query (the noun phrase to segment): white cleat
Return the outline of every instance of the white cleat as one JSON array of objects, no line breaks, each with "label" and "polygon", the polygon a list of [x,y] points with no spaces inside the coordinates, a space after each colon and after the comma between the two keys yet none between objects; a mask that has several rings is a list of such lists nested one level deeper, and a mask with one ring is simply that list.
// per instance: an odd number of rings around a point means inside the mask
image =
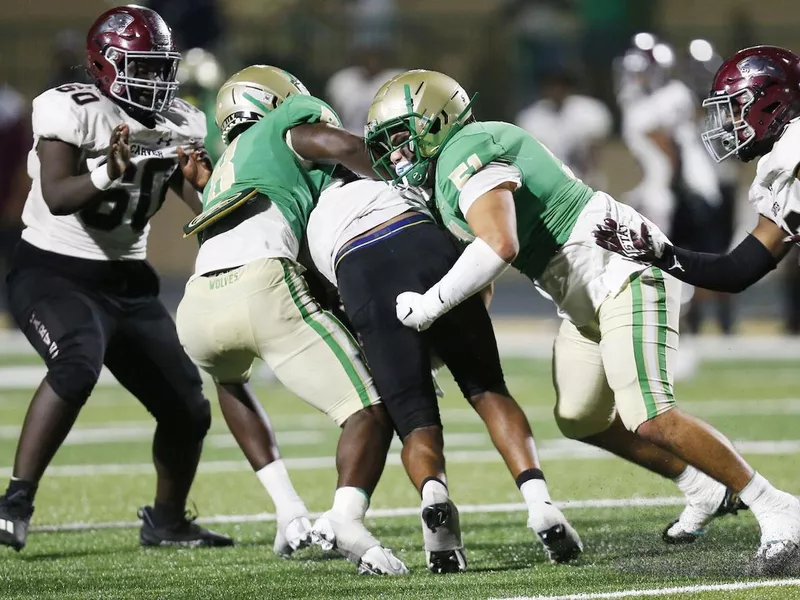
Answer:
[{"label": "white cleat", "polygon": [[330,509],[325,513],[314,523],[311,533],[313,542],[321,547],[324,551],[336,550],[346,558],[356,565],[360,574],[381,575],[405,575],[409,572],[406,566],[388,549],[383,547],[377,539],[371,534],[360,520],[346,518]]},{"label": "white cleat", "polygon": [[739,510],[747,510],[747,506],[743,503],[737,494],[724,487],[721,483],[712,492],[701,498],[692,498],[682,512],[679,518],[670,523],[662,534],[662,539],[669,544],[683,544],[692,543],[705,533],[706,526],[713,520],[728,514],[736,515]]},{"label": "white cleat", "polygon": [[786,492],[779,492],[778,501],[769,512],[767,517],[760,519],[761,533],[761,543],[751,566],[752,575],[797,575],[800,570],[800,500]]},{"label": "white cleat", "polygon": [[421,515],[426,562],[430,571],[437,574],[463,572],[467,569],[467,561],[461,534],[458,508],[447,496],[441,498],[442,502],[433,503],[422,507]]},{"label": "white cleat", "polygon": [[296,551],[312,545],[311,524],[309,520],[306,516],[300,516],[294,518],[287,523],[279,518],[277,530],[273,547],[274,553],[283,558],[290,558],[291,554]]},{"label": "white cleat", "polygon": [[529,508],[529,515],[527,526],[532,529],[543,545],[549,559],[553,563],[564,563],[576,559],[583,552],[583,545],[578,534],[566,519],[560,510],[549,502],[544,502],[533,508]]}]

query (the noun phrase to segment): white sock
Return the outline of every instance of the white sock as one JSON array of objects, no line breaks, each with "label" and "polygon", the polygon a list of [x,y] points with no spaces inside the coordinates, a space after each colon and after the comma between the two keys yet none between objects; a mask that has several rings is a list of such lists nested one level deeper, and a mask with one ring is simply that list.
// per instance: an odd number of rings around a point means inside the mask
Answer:
[{"label": "white sock", "polygon": [[767,516],[770,512],[774,510],[776,503],[780,503],[782,499],[779,496],[779,491],[775,488],[762,476],[756,471],[751,480],[744,488],[739,495],[742,501],[748,506],[755,517],[760,520],[762,516]]},{"label": "white sock", "polygon": [[541,479],[530,479],[522,484],[519,488],[529,509],[531,509],[534,505],[544,503],[552,503],[545,480]]},{"label": "white sock", "polygon": [[706,495],[718,493],[721,487],[724,491],[724,486],[693,466],[688,465],[684,471],[677,477],[673,480],[687,498],[695,498]]},{"label": "white sock", "polygon": [[363,520],[370,503],[369,498],[363,490],[357,487],[345,486],[337,489],[335,493],[332,509],[347,518],[355,520]]},{"label": "white sock", "polygon": [[422,503],[423,506],[427,506],[432,504],[443,503],[449,498],[448,489],[442,482],[437,479],[430,479],[425,482],[421,491]]},{"label": "white sock", "polygon": [[257,476],[273,501],[277,513],[287,514],[294,513],[298,516],[305,515],[308,511],[302,499],[295,491],[284,463],[282,459],[278,459],[256,472]]}]

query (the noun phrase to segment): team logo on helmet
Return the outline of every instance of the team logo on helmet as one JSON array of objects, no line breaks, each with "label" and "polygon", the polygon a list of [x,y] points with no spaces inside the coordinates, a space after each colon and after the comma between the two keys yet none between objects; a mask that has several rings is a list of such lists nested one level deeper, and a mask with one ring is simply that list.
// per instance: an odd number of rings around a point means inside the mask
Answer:
[{"label": "team logo on helmet", "polygon": [[112,32],[120,36],[130,24],[134,21],[134,18],[131,14],[117,14],[113,15],[101,25],[97,32],[98,34],[101,33]]},{"label": "team logo on helmet", "polygon": [[753,55],[745,58],[737,64],[737,68],[742,75],[746,77],[748,76],[763,75],[784,79],[785,75],[783,71],[775,62],[764,56]]}]

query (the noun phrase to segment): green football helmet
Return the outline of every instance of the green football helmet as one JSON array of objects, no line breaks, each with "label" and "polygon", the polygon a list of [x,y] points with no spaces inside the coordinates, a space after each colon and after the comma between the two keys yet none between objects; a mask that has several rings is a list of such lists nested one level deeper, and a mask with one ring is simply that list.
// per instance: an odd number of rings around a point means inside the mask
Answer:
[{"label": "green football helmet", "polygon": [[224,83],[217,94],[215,117],[216,123],[220,130],[223,140],[227,145],[231,140],[231,134],[239,125],[255,122],[277,107],[288,97],[294,94],[311,95],[305,86],[295,77],[286,71],[276,67],[265,65],[252,65],[237,72]]},{"label": "green football helmet", "polygon": [[[427,70],[411,70],[394,77],[383,85],[375,96],[369,109],[365,137],[376,173],[387,181],[415,186],[424,186],[429,178],[433,162],[449,139],[466,124],[472,116],[471,106],[477,95],[470,98],[460,84],[450,77],[438,72]],[[391,159],[391,154],[406,146],[414,158],[395,165]]]}]

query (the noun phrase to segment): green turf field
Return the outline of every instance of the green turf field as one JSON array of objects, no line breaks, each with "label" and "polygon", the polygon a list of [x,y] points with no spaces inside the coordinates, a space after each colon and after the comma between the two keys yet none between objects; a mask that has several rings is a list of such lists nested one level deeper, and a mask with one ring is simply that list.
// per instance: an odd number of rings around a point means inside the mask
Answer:
[{"label": "green turf field", "polygon": [[[551,416],[553,399],[547,362],[505,360],[510,388],[527,410],[539,444],[552,495],[559,501],[576,501],[564,511],[583,537],[587,552],[577,566],[547,565],[543,552],[526,527],[519,494],[479,423],[448,381],[443,406],[452,498],[460,505],[470,573],[437,577],[424,570],[420,525],[413,512],[419,501],[401,469],[396,446],[371,506],[377,512],[367,525],[410,566],[412,576],[391,579],[357,576],[353,565],[310,548],[288,562],[271,554],[274,524],[269,518],[272,505],[254,475],[248,469],[216,409],[193,496],[201,517],[216,519],[215,528],[235,536],[238,547],[215,550],[141,550],[133,524],[137,508],[152,501],[154,479],[149,461],[152,420],[133,398],[114,386],[98,388],[41,486],[33,524],[45,530],[33,532],[23,553],[0,549],[0,598],[436,598],[580,597],[587,598],[646,597],[634,591],[625,596],[614,592],[690,587],[683,591],[658,593],[657,598],[772,599],[800,598],[800,580],[791,585],[742,589],[745,562],[758,544],[757,524],[748,513],[718,521],[703,540],[690,547],[666,547],[660,540],[660,531],[680,510],[675,504],[676,487],[611,457],[585,450],[561,438]],[[706,363],[697,379],[678,386],[681,404],[726,432],[771,482],[795,493],[800,492],[796,466],[800,453],[800,400],[796,365],[790,362]],[[323,511],[331,502],[335,477],[331,463],[338,432],[327,420],[291,397],[278,386],[264,384],[257,389],[273,421],[295,485],[313,511]],[[10,474],[16,437],[30,396],[30,389],[0,390],[0,473],[3,483]],[[73,524],[103,524],[100,529],[64,531]],[[726,590],[698,591],[696,586],[731,584]],[[652,506],[629,506],[634,498],[653,498]]]}]

